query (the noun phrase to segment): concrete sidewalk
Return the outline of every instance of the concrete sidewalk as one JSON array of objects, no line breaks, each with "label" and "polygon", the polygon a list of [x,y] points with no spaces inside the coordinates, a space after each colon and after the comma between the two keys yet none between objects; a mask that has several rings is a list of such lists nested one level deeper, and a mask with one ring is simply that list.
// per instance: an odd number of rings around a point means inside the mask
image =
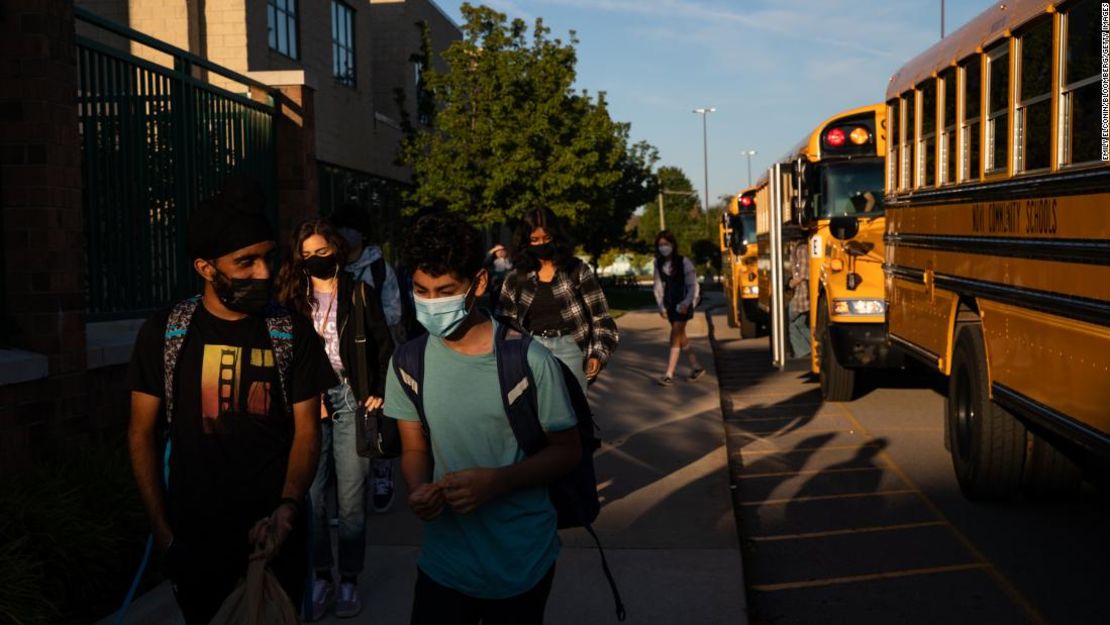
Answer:
[{"label": "concrete sidewalk", "polygon": [[[668,325],[654,312],[631,312],[618,320],[622,345],[590,395],[604,444],[595,459],[603,508],[595,525],[628,612],[627,623],[636,625],[711,624],[747,624],[745,590],[734,512],[731,502],[720,398],[707,333],[706,315],[700,313],[690,324],[690,335],[707,374],[694,384],[685,381],[689,366],[682,362],[674,386],[663,388],[654,384],[665,368]],[[367,623],[377,625],[404,625],[408,623],[420,540],[420,522],[408,511],[401,491],[391,512],[369,516],[366,570],[359,583],[365,606],[359,618],[345,621],[330,616],[321,623]],[[589,625],[616,622],[612,598],[591,538],[582,529],[561,532],[564,545],[547,611],[549,625]],[[126,623],[180,624],[171,594],[165,584],[138,600]],[[703,306],[712,306],[715,298],[709,297]]]}]

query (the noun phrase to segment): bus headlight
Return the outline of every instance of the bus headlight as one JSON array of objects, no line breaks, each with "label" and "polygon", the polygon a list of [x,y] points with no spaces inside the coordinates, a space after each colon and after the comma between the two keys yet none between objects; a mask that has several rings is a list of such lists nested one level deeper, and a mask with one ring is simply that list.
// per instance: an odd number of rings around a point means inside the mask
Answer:
[{"label": "bus headlight", "polygon": [[885,302],[882,300],[868,299],[839,299],[833,301],[833,315],[881,315],[885,313]]},{"label": "bus headlight", "polygon": [[744,286],[742,290],[742,295],[758,295],[759,291],[759,286]]}]

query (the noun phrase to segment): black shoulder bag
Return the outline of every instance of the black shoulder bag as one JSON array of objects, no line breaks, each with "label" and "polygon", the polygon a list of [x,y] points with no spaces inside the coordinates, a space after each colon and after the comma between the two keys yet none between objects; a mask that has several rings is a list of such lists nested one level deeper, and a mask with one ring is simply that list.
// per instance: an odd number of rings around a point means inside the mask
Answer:
[{"label": "black shoulder bag", "polygon": [[353,313],[355,318],[356,376],[354,381],[357,386],[355,390],[356,398],[359,402],[356,412],[356,451],[359,456],[375,459],[393,458],[399,456],[401,448],[399,430],[396,420],[384,416],[381,408],[371,411],[367,410],[364,403],[371,393],[368,377],[368,370],[371,364],[367,356],[366,307],[365,284],[358,280],[355,286]]}]

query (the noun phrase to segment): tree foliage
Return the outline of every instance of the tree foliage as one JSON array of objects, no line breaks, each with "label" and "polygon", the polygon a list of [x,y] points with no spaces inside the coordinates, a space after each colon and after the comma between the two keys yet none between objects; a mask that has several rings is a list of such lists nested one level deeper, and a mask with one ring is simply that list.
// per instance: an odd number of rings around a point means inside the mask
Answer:
[{"label": "tree foliage", "polygon": [[530,30],[522,19],[508,20],[505,15],[485,6],[462,5],[463,37],[442,53],[448,71],[439,71],[428,62],[427,49],[413,59],[422,65],[422,90],[434,107],[430,125],[409,125],[400,160],[413,168],[415,187],[407,199],[412,209],[435,206],[460,214],[479,227],[511,222],[529,209],[545,205],[567,220],[580,242],[595,258],[624,239],[624,225],[634,210],[654,193],[651,170],[657,156],[648,144],[629,145],[629,125],[611,120],[604,93],[575,92],[576,40],[572,30],[569,43],[553,37],[540,18]]}]

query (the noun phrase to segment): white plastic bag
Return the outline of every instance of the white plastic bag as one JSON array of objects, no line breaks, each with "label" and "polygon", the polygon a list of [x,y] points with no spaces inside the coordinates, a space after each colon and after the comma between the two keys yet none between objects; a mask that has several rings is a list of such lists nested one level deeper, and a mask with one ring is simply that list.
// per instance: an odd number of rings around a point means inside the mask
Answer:
[{"label": "white plastic bag", "polygon": [[211,625],[299,625],[299,619],[296,610],[274,575],[268,570],[266,557],[252,560],[249,564],[245,580],[229,595],[211,622]]}]

